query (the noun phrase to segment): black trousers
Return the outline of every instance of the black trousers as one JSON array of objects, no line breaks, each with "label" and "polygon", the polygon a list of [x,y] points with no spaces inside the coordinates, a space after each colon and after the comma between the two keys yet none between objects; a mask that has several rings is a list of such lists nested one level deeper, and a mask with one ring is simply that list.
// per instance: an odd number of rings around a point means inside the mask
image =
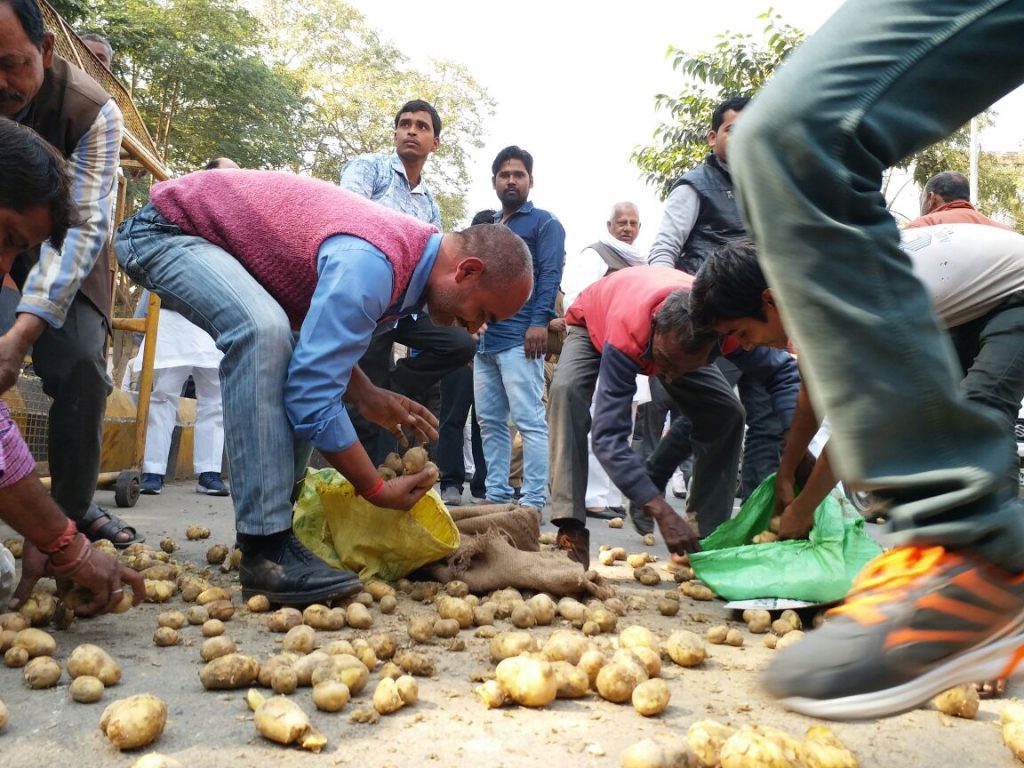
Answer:
[{"label": "black trousers", "polygon": [[[426,314],[401,319],[395,328],[374,337],[367,351],[359,363],[361,369],[375,385],[409,397],[429,407],[437,414],[441,404],[437,385],[445,375],[469,363],[475,354],[476,342],[463,327],[435,326]],[[349,407],[349,413],[361,442],[374,463],[380,464],[389,451],[396,450],[396,444],[391,434],[364,419],[355,408]],[[392,348],[394,343],[401,343],[415,352],[392,366]]]},{"label": "black trousers", "polygon": [[437,455],[437,462],[440,473],[440,486],[442,490],[455,486],[461,493],[465,482],[465,464],[463,454],[464,426],[472,411],[472,447],[475,472],[470,481],[471,494],[478,498],[485,498],[486,465],[483,454],[479,425],[473,407],[473,374],[471,366],[465,366],[450,373],[441,380],[441,409]]}]

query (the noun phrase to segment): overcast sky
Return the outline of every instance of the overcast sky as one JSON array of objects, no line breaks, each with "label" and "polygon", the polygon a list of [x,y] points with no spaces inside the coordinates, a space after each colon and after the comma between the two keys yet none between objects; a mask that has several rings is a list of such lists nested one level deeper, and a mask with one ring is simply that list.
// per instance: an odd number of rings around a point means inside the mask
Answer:
[{"label": "overcast sky", "polygon": [[[646,250],[657,229],[662,208],[652,189],[642,183],[628,158],[635,146],[648,142],[657,123],[653,97],[659,92],[678,93],[680,80],[665,55],[669,45],[695,51],[709,49],[717,35],[727,31],[758,32],[763,25],[756,18],[771,5],[788,22],[810,33],[819,27],[841,3],[836,0],[718,0],[712,3],[653,0],[577,3],[525,0],[501,6],[468,0],[443,0],[432,4],[402,0],[349,0],[385,38],[399,46],[414,63],[425,67],[428,57],[461,61],[497,102],[497,111],[484,136],[485,148],[475,156],[470,169],[476,180],[467,200],[469,213],[498,205],[490,181],[490,163],[499,149],[515,143],[531,152],[535,158],[533,202],[560,217],[567,231],[567,251],[579,250],[598,238],[613,202],[630,198],[640,206],[642,227],[639,245]],[[984,149],[1011,150],[1020,146],[1019,94],[1000,106],[1003,117],[994,132],[985,136]]]}]

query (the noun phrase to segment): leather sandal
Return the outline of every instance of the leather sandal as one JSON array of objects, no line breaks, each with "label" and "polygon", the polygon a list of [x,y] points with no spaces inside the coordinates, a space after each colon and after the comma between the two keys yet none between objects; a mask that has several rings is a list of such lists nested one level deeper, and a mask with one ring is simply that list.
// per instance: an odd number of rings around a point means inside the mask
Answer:
[{"label": "leather sandal", "polygon": [[[93,504],[82,518],[75,520],[77,528],[92,542],[103,540],[109,540],[116,549],[124,549],[135,543],[141,543],[145,542],[145,536],[138,533],[134,527],[129,525],[119,517],[102,507]],[[132,534],[132,539],[119,540],[115,537],[123,531],[128,531]]]}]

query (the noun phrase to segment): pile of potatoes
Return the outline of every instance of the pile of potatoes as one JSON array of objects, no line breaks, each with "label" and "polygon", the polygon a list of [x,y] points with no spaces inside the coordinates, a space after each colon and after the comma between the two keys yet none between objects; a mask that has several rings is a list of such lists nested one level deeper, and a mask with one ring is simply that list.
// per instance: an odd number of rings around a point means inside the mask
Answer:
[{"label": "pile of potatoes", "polygon": [[420,446],[415,446],[407,450],[403,456],[393,452],[388,454],[383,463],[377,469],[381,478],[387,481],[403,475],[417,474],[425,470],[429,472],[421,487],[432,487],[439,477],[439,471],[437,465],[430,460],[426,450]]},{"label": "pile of potatoes", "polygon": [[686,736],[661,736],[634,743],[621,754],[622,768],[673,768],[677,766],[697,766],[727,768],[780,768],[784,766],[800,766],[804,768],[857,768],[858,760],[830,730],[822,726],[811,727],[801,741],[782,730],[762,725],[752,724],[737,728],[710,720],[702,720],[691,725]]}]

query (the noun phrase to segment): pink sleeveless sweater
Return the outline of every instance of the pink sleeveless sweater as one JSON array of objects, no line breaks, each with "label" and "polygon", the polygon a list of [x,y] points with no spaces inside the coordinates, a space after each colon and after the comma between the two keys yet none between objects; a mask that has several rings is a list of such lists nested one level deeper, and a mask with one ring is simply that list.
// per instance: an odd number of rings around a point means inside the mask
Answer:
[{"label": "pink sleeveless sweater", "polygon": [[391,301],[393,305],[404,292],[431,235],[437,231],[433,226],[376,204],[327,182],[282,172],[235,170],[212,170],[192,173],[175,180],[159,183],[152,188],[151,200],[158,213],[187,234],[199,236],[233,255],[285,310],[294,330],[299,328],[307,312],[317,281],[317,254],[324,240],[335,235],[351,235],[365,240],[385,253],[395,273]]}]

